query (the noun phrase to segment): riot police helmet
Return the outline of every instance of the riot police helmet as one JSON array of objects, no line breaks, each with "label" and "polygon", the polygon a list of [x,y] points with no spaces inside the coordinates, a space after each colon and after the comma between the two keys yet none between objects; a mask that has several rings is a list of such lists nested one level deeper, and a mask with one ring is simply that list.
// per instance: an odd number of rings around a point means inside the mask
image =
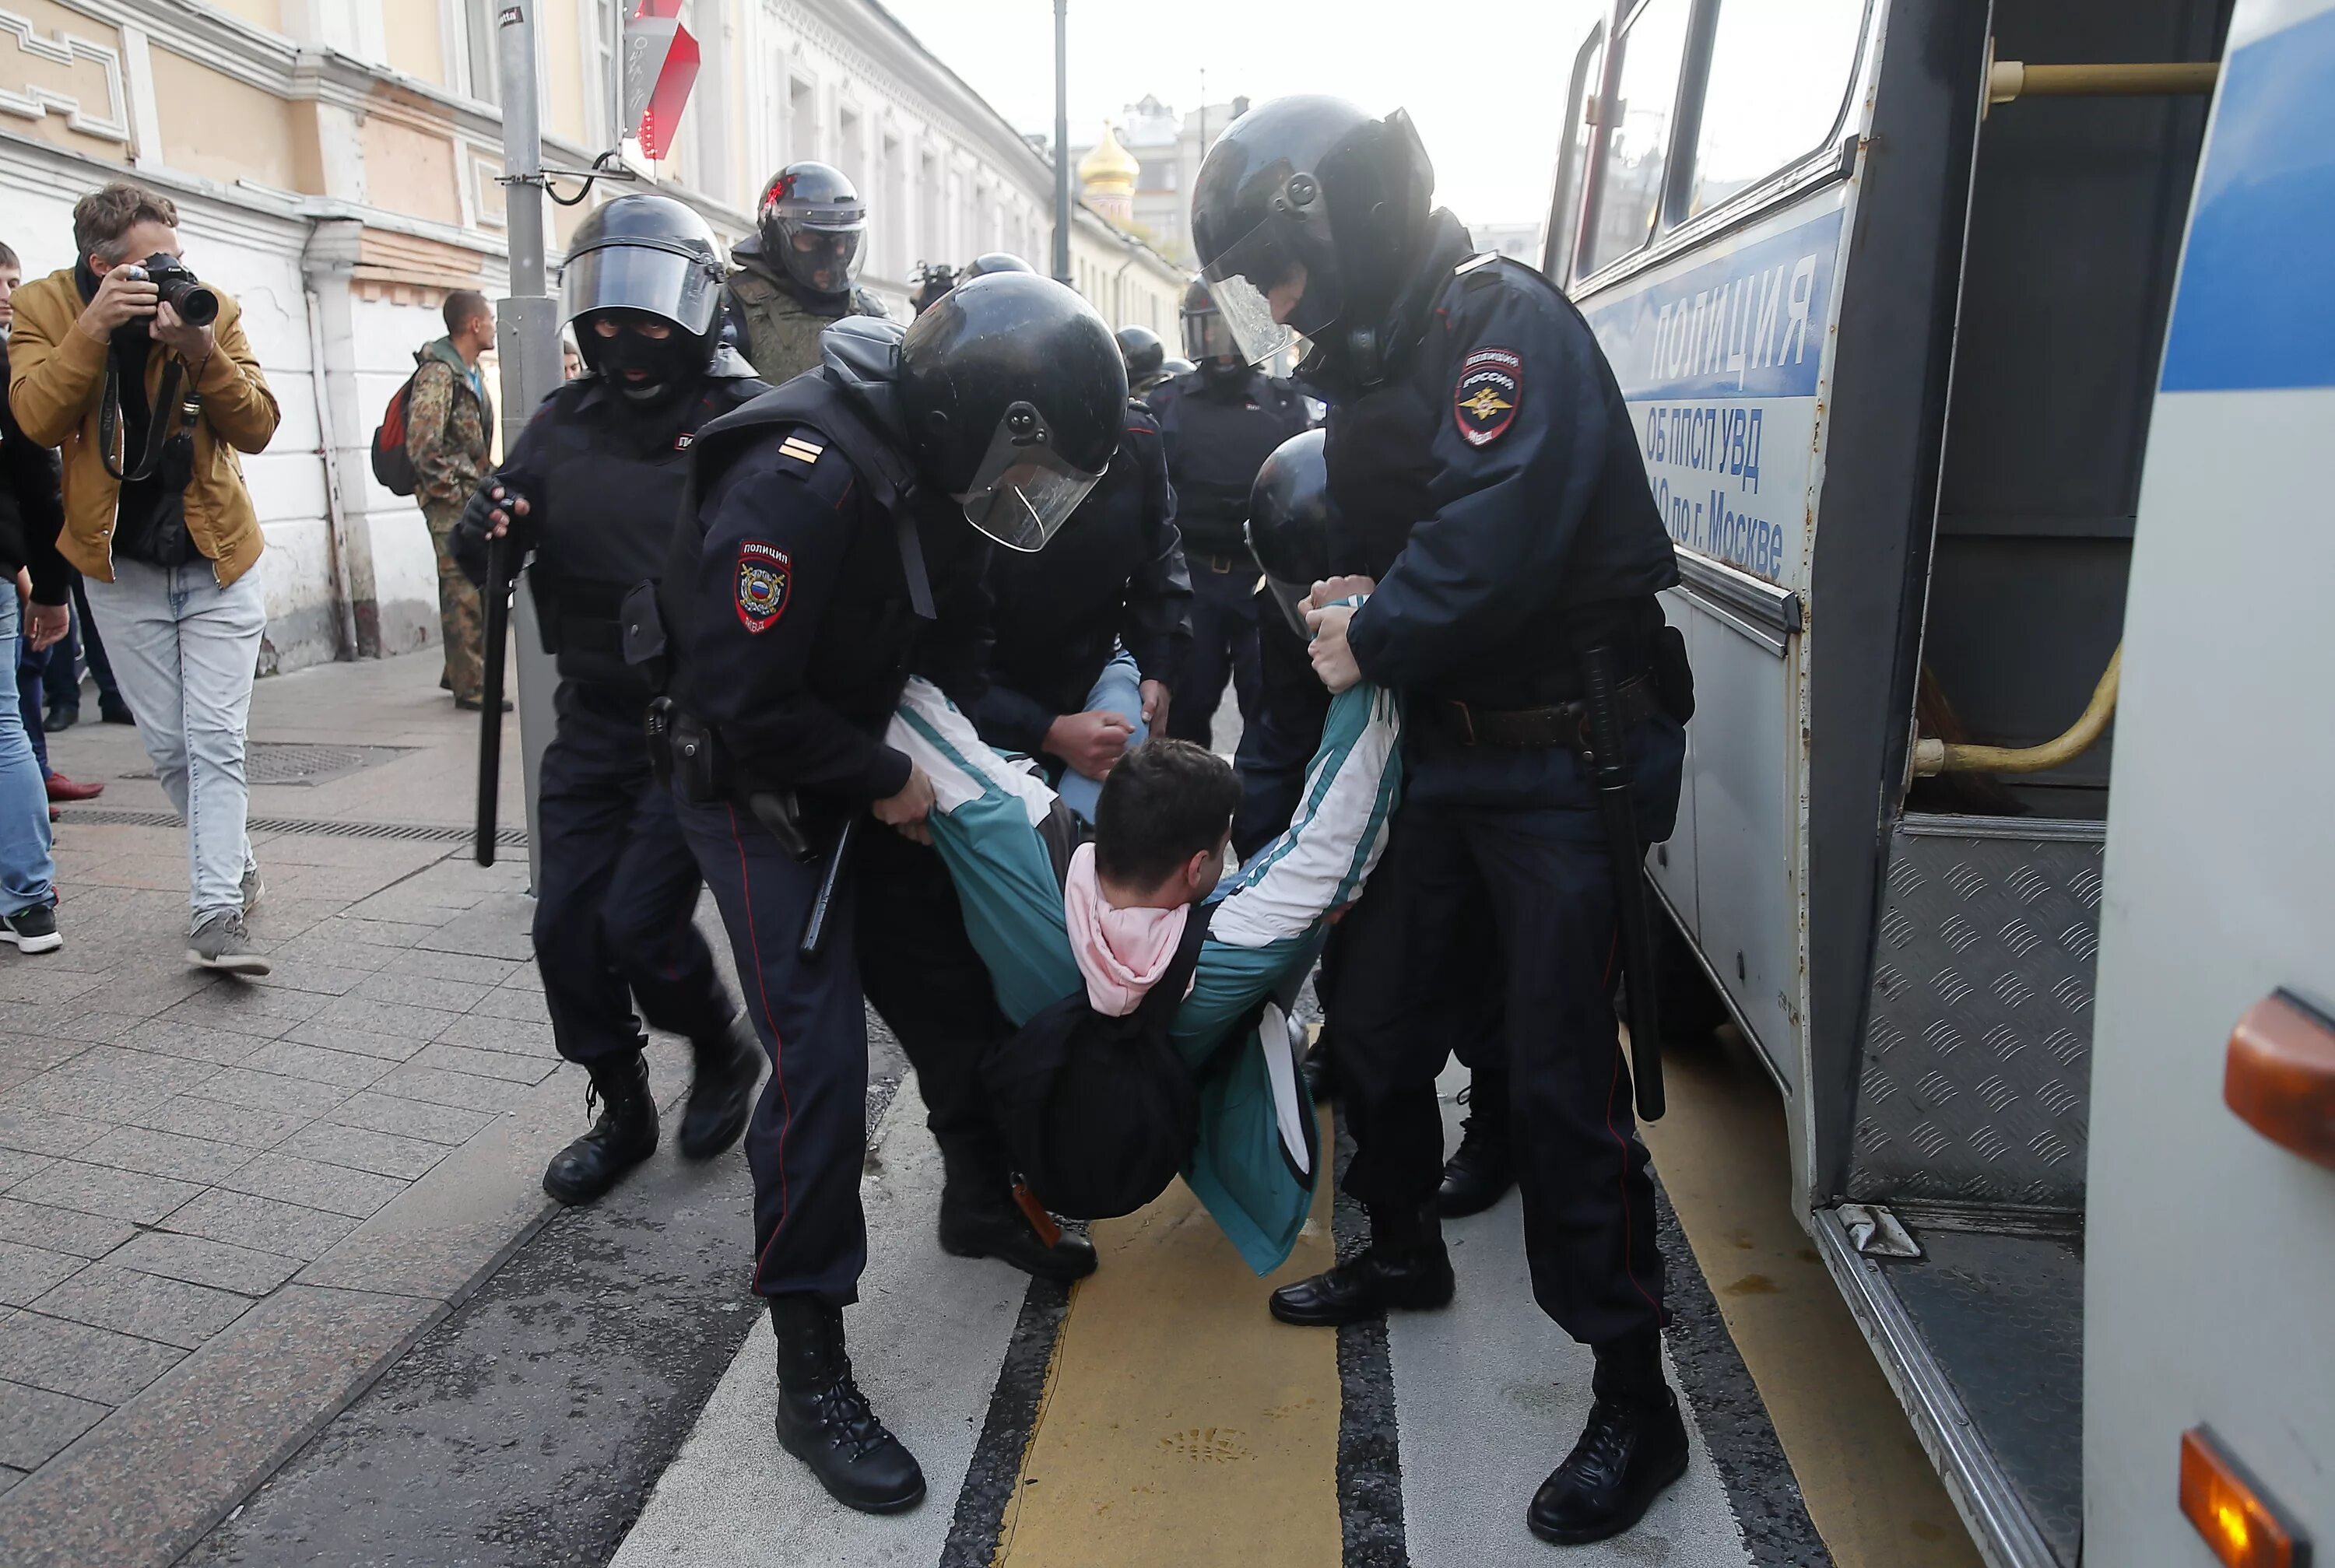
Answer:
[{"label": "riot police helmet", "polygon": [[1198,368],[1205,380],[1213,383],[1229,377],[1245,377],[1251,363],[1231,332],[1205,279],[1196,275],[1187,286],[1180,308],[1180,324],[1187,355]]},{"label": "riot police helmet", "polygon": [[1330,536],[1332,516],[1324,454],[1325,432],[1314,429],[1288,439],[1267,457],[1252,486],[1245,528],[1248,545],[1270,592],[1301,640],[1311,636],[1300,606],[1316,582],[1330,576]]},{"label": "riot police helmet", "polygon": [[1163,361],[1160,369],[1160,378],[1163,382],[1193,373],[1197,368],[1191,360],[1177,357],[1169,357]]},{"label": "riot police helmet", "polygon": [[1034,268],[1025,260],[1012,253],[1001,252],[985,253],[976,257],[964,271],[960,281],[1003,273],[1034,274]]},{"label": "riot police helmet", "polygon": [[1293,334],[1319,341],[1334,329],[1375,327],[1393,304],[1427,229],[1433,188],[1432,165],[1410,118],[1400,109],[1379,120],[1343,100],[1297,94],[1270,101],[1235,120],[1208,150],[1195,183],[1191,231],[1205,280],[1244,356],[1255,364],[1290,344]]},{"label": "riot police helmet", "polygon": [[896,406],[921,474],[954,500],[975,528],[1016,551],[1037,551],[1060,528],[1103,474],[1119,445],[1127,395],[1126,370],[1109,325],[1077,293],[1048,278],[1023,274],[986,276],[959,285],[908,326],[897,347]]},{"label": "riot police helmet", "polygon": [[863,264],[868,209],[850,179],[834,167],[813,161],[799,161],[782,168],[765,187],[756,209],[764,259],[776,262],[796,286],[813,295],[831,297],[849,295]]},{"label": "riot police helmet", "polygon": [[[590,212],[578,226],[568,247],[561,278],[563,324],[599,311],[628,311],[660,318],[693,337],[707,338],[709,354],[714,317],[722,298],[725,274],[715,237],[702,218],[679,200],[655,193],[623,196]],[[577,332],[579,346],[589,358],[591,333]]]},{"label": "riot police helmet", "polygon": [[1158,382],[1165,355],[1164,345],[1157,334],[1139,324],[1119,328],[1115,338],[1126,365],[1131,390],[1139,392]]}]

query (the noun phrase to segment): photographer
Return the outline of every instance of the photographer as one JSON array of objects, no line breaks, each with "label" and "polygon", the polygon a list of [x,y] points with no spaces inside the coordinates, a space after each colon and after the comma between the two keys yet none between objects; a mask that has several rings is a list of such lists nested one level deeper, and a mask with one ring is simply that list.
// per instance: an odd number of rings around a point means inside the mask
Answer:
[{"label": "photographer", "polygon": [[59,549],[86,577],[86,593],[159,779],[189,828],[190,963],[242,973],[266,973],[269,962],[251,945],[243,920],[261,888],[247,839],[246,724],[266,605],[256,566],[265,544],[236,452],[258,453],[269,443],[280,417],[231,299],[198,280],[180,260],[173,203],[131,184],[112,183],[82,198],[73,210],[77,263],[15,292],[10,400],[27,438],[61,449],[65,524]]}]

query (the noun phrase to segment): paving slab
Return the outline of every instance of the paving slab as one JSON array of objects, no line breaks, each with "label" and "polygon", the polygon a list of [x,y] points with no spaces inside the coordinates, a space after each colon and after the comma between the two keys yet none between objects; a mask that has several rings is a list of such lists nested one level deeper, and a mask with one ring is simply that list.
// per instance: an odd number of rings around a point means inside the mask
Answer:
[{"label": "paving slab", "polygon": [[0,1321],[0,1362],[11,1378],[23,1383],[110,1406],[125,1403],[184,1358],[186,1352],[179,1347],[33,1312],[22,1312]]},{"label": "paving slab", "polygon": [[200,1346],[250,1308],[251,1300],[237,1293],[145,1273],[108,1260],[89,1264],[30,1304],[41,1313],[189,1350]]},{"label": "paving slab", "polygon": [[103,1405],[0,1379],[0,1463],[27,1472],[42,1465],[110,1413]]}]

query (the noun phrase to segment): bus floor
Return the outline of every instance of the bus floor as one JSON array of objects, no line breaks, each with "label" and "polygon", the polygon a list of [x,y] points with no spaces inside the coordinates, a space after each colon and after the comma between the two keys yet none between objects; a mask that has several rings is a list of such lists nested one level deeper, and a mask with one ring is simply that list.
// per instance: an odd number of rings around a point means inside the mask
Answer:
[{"label": "bus floor", "polygon": [[[1627,1537],[1569,1551],[1540,1544],[1524,1528],[1524,1505],[1585,1417],[1590,1362],[1531,1302],[1515,1197],[1448,1228],[1460,1291],[1452,1308],[1337,1333],[1284,1328],[1264,1311],[1270,1285],[1326,1265],[1354,1223],[1323,1193],[1296,1253],[1273,1281],[1254,1279],[1180,1183],[1144,1212],[1092,1227],[1102,1267],[1072,1292],[1030,1283],[999,1264],[945,1257],[931,1232],[940,1174],[911,1079],[874,1141],[866,1184],[872,1261],[848,1324],[861,1384],[925,1465],[929,1497],[908,1515],[872,1519],[834,1506],[775,1445],[769,1417],[771,1350],[766,1326],[751,1335],[614,1560],[622,1568],[674,1563],[944,1564],[944,1568],[1273,1564],[1274,1568],[1483,1568],[1536,1563],[1945,1568],[1977,1561],[1863,1343],[1787,1212],[1781,1111],[1773,1089],[1737,1050],[1682,1053],[1671,1068],[1671,1114],[1649,1139],[1677,1214],[1663,1216],[1674,1310],[1669,1350],[1694,1439],[1690,1472]],[[1462,1069],[1442,1084],[1453,1138]]]}]

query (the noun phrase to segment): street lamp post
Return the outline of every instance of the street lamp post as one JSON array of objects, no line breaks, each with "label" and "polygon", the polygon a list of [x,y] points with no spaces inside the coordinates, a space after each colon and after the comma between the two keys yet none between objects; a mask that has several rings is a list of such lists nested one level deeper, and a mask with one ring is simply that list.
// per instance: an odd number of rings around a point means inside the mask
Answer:
[{"label": "street lamp post", "polygon": [[1069,286],[1071,283],[1071,226],[1073,218],[1071,192],[1071,171],[1068,157],[1067,82],[1067,0],[1055,0],[1056,104],[1054,140],[1055,185],[1055,222],[1053,237],[1053,273],[1058,281]]}]

